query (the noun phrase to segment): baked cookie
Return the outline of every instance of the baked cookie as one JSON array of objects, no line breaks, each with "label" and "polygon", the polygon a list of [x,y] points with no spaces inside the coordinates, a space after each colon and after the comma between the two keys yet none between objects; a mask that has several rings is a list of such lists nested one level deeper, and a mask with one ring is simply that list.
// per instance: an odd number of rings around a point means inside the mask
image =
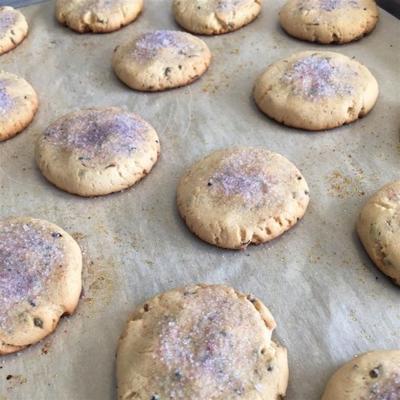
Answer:
[{"label": "baked cookie", "polygon": [[122,27],[127,25],[135,20],[141,12],[143,8],[143,0],[56,0],[56,18],[62,24],[67,26],[73,30],[82,33],[88,32],[103,33],[110,32],[118,30]]},{"label": "baked cookie", "polygon": [[366,115],[374,106],[379,93],[377,81],[367,68],[358,62],[344,55],[332,52],[320,51],[305,51],[276,62],[269,66],[256,82],[254,89],[254,98],[259,108],[271,118],[281,123],[292,127],[315,131],[334,128],[351,122]]},{"label": "baked cookie", "polygon": [[134,40],[116,48],[113,57],[113,68],[118,78],[131,88],[142,91],[159,91],[184,86],[196,80],[205,73],[211,61],[211,53],[204,41],[190,34],[178,31],[155,31],[140,35]]},{"label": "baked cookie", "polygon": [[385,351],[376,351],[363,354],[355,358],[343,366],[333,375],[328,384],[322,399],[323,400],[400,400],[400,350],[387,350]]},{"label": "baked cookie", "polygon": [[5,7],[0,7],[0,54],[8,52],[16,47],[24,40],[28,33],[28,25],[26,20],[24,16],[20,11],[8,6],[3,6]]},{"label": "baked cookie", "polygon": [[0,141],[3,141],[12,137],[27,127],[31,122],[38,108],[38,99],[36,93],[30,84],[22,78],[10,73],[4,71],[0,71]]},{"label": "baked cookie", "polygon": [[68,192],[82,196],[93,196],[104,195],[122,190],[131,186],[148,174],[157,161],[160,150],[159,140],[156,132],[151,125],[135,114],[127,112],[117,108],[92,108],[70,113],[51,124],[39,138],[36,147],[36,158],[37,164],[43,175],[52,183],[59,188]]},{"label": "baked cookie", "polygon": [[361,211],[357,224],[357,231],[361,241],[372,260],[380,270],[394,280],[400,286],[400,181],[396,181],[385,186],[369,199]]},{"label": "baked cookie", "polygon": [[242,294],[229,287],[217,285],[196,285],[166,292],[150,300],[136,310],[128,322],[126,329],[119,342],[116,363],[117,367],[118,399],[152,400],[171,399],[222,400],[240,398],[246,400],[277,400],[285,395],[288,379],[287,350],[270,340],[271,335],[276,326],[274,319],[267,308],[256,298]]},{"label": "baked cookie", "polygon": [[198,34],[211,35],[221,34],[237,30],[253,21],[261,13],[261,0],[173,0],[173,13],[178,24],[188,31]]},{"label": "baked cookie", "polygon": [[326,44],[333,43],[347,43],[359,39],[373,30],[378,22],[379,16],[378,8],[374,0],[288,0],[281,10],[279,16],[280,23],[283,29],[290,35],[299,39]]},{"label": "baked cookie", "polygon": [[177,191],[177,204],[179,212],[191,231],[208,243],[224,248],[235,249],[245,248],[250,244],[259,244],[273,239],[292,227],[302,218],[309,203],[309,195],[307,183],[297,168],[284,157],[263,148],[247,147],[235,147],[217,151],[194,164],[180,180]]},{"label": "baked cookie", "polygon": [[25,217],[18,217],[0,221],[0,355],[18,351],[40,340],[51,333],[56,327],[61,316],[65,314],[72,314],[77,306],[81,291],[82,258],[80,248],[70,235],[57,226],[46,221]]}]

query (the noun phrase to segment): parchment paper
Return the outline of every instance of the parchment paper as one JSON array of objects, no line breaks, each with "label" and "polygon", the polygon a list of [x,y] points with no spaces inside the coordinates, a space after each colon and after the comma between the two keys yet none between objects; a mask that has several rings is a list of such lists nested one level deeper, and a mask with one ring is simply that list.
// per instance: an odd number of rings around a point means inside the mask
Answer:
[{"label": "parchment paper", "polygon": [[[278,26],[277,13],[283,1],[265,1],[262,16],[245,28],[227,35],[204,38],[215,56],[206,76],[189,87],[157,94],[145,94],[129,90],[114,77],[110,64],[113,48],[138,32],[154,29],[178,29],[172,19],[169,0],[146,0],[144,13],[136,22],[116,33],[103,35],[77,34],[59,25],[53,17],[53,3],[45,3],[23,9],[31,26],[30,36],[17,49],[0,57],[0,68],[24,76],[39,92],[41,106],[33,124],[23,133],[0,145],[0,217],[28,215],[52,221],[73,234],[84,251],[84,295],[75,316],[63,319],[55,333],[40,343],[16,355],[0,358],[0,399],[115,400],[114,357],[118,338],[131,311],[147,298],[165,290],[195,282],[225,283],[258,296],[269,306],[278,323],[275,337],[288,346],[291,372],[288,400],[318,400],[328,378],[340,364],[358,353],[374,349],[400,347],[400,291],[373,266],[354,234],[354,224],[360,208],[370,194],[387,182],[399,178],[400,157],[399,126],[400,23],[384,11],[376,31],[361,41],[343,46],[318,46],[295,40],[285,35]],[[286,156],[300,168],[310,185],[311,203],[303,221],[279,239],[241,252],[225,251],[202,242],[189,232],[178,216],[175,206],[175,190],[179,178],[193,162],[215,149],[238,144],[265,146]],[[140,114],[158,130],[163,152],[158,164],[148,177],[129,191],[100,198],[84,199],[62,192],[45,181],[35,166],[32,149],[37,134],[56,118],[81,106],[122,106]],[[298,51],[312,48],[339,51],[366,64],[379,81],[381,92],[376,108],[365,118],[351,125],[327,132],[313,133],[281,127],[259,112],[251,99],[251,91],[255,79],[269,63]]]}]

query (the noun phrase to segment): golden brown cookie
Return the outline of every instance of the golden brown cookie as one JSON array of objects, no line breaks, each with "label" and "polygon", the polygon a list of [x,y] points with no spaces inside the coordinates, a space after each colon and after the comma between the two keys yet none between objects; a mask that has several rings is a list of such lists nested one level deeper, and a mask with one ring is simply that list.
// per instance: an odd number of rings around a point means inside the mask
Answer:
[{"label": "golden brown cookie", "polygon": [[360,239],[369,255],[378,268],[392,279],[396,284],[400,285],[400,180],[387,185],[382,188],[369,199],[362,209],[357,224],[357,229]]},{"label": "golden brown cookie", "polygon": [[127,25],[135,20],[141,12],[143,8],[143,0],[56,0],[56,17],[60,23],[67,26],[73,30],[81,33],[88,32],[103,33],[115,31]]},{"label": "golden brown cookie", "polygon": [[8,6],[3,6],[5,7],[0,7],[0,55],[9,51],[16,47],[24,40],[28,33],[28,25],[26,20],[24,16],[20,11]]},{"label": "golden brown cookie", "polygon": [[26,128],[31,123],[38,108],[38,98],[35,91],[27,81],[13,74],[4,71],[0,71],[0,142],[8,139],[14,136]]},{"label": "golden brown cookie", "polygon": [[204,41],[188,33],[177,31],[155,31],[140,35],[132,41],[120,46],[115,49],[113,60],[113,68],[118,78],[131,88],[142,91],[158,91],[175,88],[189,84],[196,80],[205,73],[211,61],[211,53]]},{"label": "golden brown cookie", "polygon": [[366,115],[374,106],[379,93],[377,81],[368,69],[357,61],[339,53],[320,51],[304,51],[271,64],[256,81],[254,89],[254,98],[259,108],[271,118],[281,123],[292,127],[315,131],[334,128],[354,121]]},{"label": "golden brown cookie", "polygon": [[400,400],[400,350],[382,350],[366,353],[358,356],[341,367],[332,377],[328,383],[324,394],[322,400]]},{"label": "golden brown cookie", "polygon": [[152,126],[135,114],[116,108],[93,108],[70,113],[51,124],[42,134],[39,138],[36,147],[36,159],[38,166],[45,177],[56,186],[65,191],[82,196],[99,196],[123,190],[133,185],[148,174],[158,160],[160,145],[157,134]]},{"label": "golden brown cookie", "polygon": [[223,400],[240,398],[246,400],[277,400],[285,395],[288,378],[287,350],[273,342],[270,337],[276,325],[268,309],[256,298],[242,294],[229,287],[217,285],[196,285],[166,292],[148,301],[134,312],[119,342],[117,360],[118,399],[125,400],[133,398],[139,400],[170,399]]},{"label": "golden brown cookie", "polygon": [[326,44],[333,43],[347,43],[359,39],[373,30],[378,22],[379,16],[378,8],[374,0],[288,0],[280,11],[280,24],[287,33],[299,39]]},{"label": "golden brown cookie", "polygon": [[40,340],[54,331],[61,316],[65,314],[72,314],[77,306],[81,291],[82,256],[79,247],[72,237],[57,226],[46,221],[25,217],[18,217],[0,221],[0,355],[18,351]]},{"label": "golden brown cookie", "polygon": [[258,16],[261,11],[261,0],[173,0],[173,11],[176,21],[185,29],[195,34],[214,35],[234,31],[250,23]]},{"label": "golden brown cookie", "polygon": [[251,244],[259,244],[273,239],[292,227],[303,217],[309,202],[308,186],[300,171],[286,158],[263,148],[249,147],[235,147],[214,152],[193,165],[180,180],[177,191],[177,203],[179,212],[191,231],[208,243],[224,248],[241,249]]}]

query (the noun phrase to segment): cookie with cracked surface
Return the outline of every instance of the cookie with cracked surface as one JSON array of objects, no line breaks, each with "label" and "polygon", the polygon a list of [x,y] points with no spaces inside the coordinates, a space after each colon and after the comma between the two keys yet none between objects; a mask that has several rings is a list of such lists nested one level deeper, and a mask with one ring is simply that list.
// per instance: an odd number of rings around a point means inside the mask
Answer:
[{"label": "cookie with cracked surface", "polygon": [[344,365],[333,375],[328,383],[324,394],[321,400],[354,400],[358,399],[373,400],[400,400],[400,350],[381,350],[362,354]]},{"label": "cookie with cracked surface", "polygon": [[279,16],[281,26],[288,34],[299,39],[326,44],[335,43],[347,43],[359,39],[372,31],[375,27],[379,18],[379,10],[374,0],[288,0],[281,10]]},{"label": "cookie with cracked surface", "polygon": [[56,18],[62,24],[67,26],[73,30],[82,33],[88,32],[101,33],[113,32],[133,22],[139,15],[143,8],[143,0],[56,0]]},{"label": "cookie with cracked surface", "polygon": [[263,148],[243,147],[237,147],[216,151],[194,164],[180,180],[177,190],[177,206],[181,216],[191,231],[203,240],[219,247],[230,249],[244,249],[250,244],[259,244],[273,239],[292,227],[303,217],[309,202],[308,186],[300,171],[286,158]]},{"label": "cookie with cracked surface", "polygon": [[380,270],[391,278],[398,285],[400,285],[400,180],[386,185],[382,188],[369,199],[362,209],[357,222],[357,231],[362,244],[372,260]]},{"label": "cookie with cracked surface", "polygon": [[237,30],[253,21],[261,13],[261,0],[173,0],[173,13],[178,24],[188,31],[198,34],[211,35],[221,34],[231,32]]},{"label": "cookie with cracked surface", "polygon": [[0,354],[6,354],[18,351],[42,339],[54,331],[62,314],[72,314],[77,306],[81,291],[82,256],[79,246],[71,236],[59,227],[47,221],[25,217],[16,217],[0,221]]},{"label": "cookie with cracked surface", "polygon": [[26,80],[15,75],[4,71],[0,71],[0,142],[8,139],[14,136],[23,130],[31,123],[38,108],[38,98],[36,92]]},{"label": "cookie with cracked surface", "polygon": [[297,128],[314,131],[330,129],[352,122],[366,115],[372,109],[376,102],[379,90],[377,81],[368,69],[357,61],[338,53],[323,51],[304,51],[271,64],[261,75],[255,83],[253,94],[257,105],[269,117],[285,125]]},{"label": "cookie with cracked surface", "polygon": [[37,164],[43,175],[53,184],[64,191],[82,196],[99,196],[123,190],[131,186],[148,174],[157,161],[160,150],[159,140],[156,132],[152,126],[135,114],[111,107],[112,108],[93,108],[73,112],[57,120],[46,129],[39,138],[36,145],[36,158]]},{"label": "cookie with cracked surface", "polygon": [[204,41],[188,33],[177,31],[163,31],[150,32],[140,35],[132,42],[119,46],[115,49],[112,63],[114,71],[120,80],[133,89],[141,91],[159,91],[183,86],[193,82],[206,72],[211,61],[211,53]]},{"label": "cookie with cracked surface", "polygon": [[118,399],[123,400],[134,398],[139,400],[160,399],[173,399],[220,400],[241,398],[248,400],[276,400],[285,395],[288,379],[287,350],[270,339],[276,324],[269,310],[257,299],[221,285],[194,285],[160,294],[136,309],[129,321],[123,334],[120,339],[117,354]]},{"label": "cookie with cracked surface", "polygon": [[0,7],[0,55],[9,51],[16,47],[24,40],[28,33],[28,25],[26,20],[24,16],[20,11],[8,6],[3,6],[5,7]]}]

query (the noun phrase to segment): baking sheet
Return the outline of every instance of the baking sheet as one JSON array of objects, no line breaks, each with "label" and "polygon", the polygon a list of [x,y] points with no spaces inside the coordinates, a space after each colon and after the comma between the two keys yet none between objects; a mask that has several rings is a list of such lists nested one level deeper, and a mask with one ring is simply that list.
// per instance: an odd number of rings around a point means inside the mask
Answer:
[{"label": "baking sheet", "polygon": [[[283,1],[266,1],[262,15],[249,26],[232,34],[205,38],[215,57],[206,76],[189,87],[157,94],[132,92],[114,77],[110,64],[113,48],[138,32],[154,29],[176,29],[168,1],[148,0],[143,15],[134,23],[118,32],[105,35],[79,35],[57,24],[53,17],[53,4],[45,3],[24,9],[31,27],[30,36],[15,50],[0,57],[0,68],[21,75],[33,84],[40,96],[41,106],[33,124],[23,133],[0,145],[0,217],[28,215],[52,221],[72,233],[84,251],[84,295],[75,316],[63,319],[55,333],[40,343],[20,353],[0,358],[0,399],[115,400],[114,356],[118,338],[131,311],[145,299],[165,290],[195,282],[225,283],[258,296],[269,306],[278,323],[276,337],[288,347],[291,373],[288,400],[319,400],[327,379],[340,364],[355,354],[373,349],[400,347],[400,290],[374,268],[356,238],[354,225],[359,209],[371,193],[387,182],[399,178],[400,157],[399,126],[400,23],[383,10],[377,30],[361,41],[345,46],[317,46],[287,37],[278,27],[277,14]],[[310,185],[311,202],[303,222],[272,243],[237,252],[220,250],[200,241],[188,231],[178,216],[175,206],[175,190],[179,177],[194,161],[215,149],[240,144],[265,146],[286,156],[300,168]],[[120,106],[139,113],[158,130],[162,148],[161,159],[151,174],[131,190],[101,198],[84,199],[59,191],[43,179],[34,164],[33,147],[37,134],[56,118],[81,106]],[[311,133],[282,127],[260,114],[251,99],[253,81],[269,63],[294,52],[311,48],[339,51],[366,64],[379,81],[381,92],[376,108],[365,118],[351,125],[327,132]]]}]

